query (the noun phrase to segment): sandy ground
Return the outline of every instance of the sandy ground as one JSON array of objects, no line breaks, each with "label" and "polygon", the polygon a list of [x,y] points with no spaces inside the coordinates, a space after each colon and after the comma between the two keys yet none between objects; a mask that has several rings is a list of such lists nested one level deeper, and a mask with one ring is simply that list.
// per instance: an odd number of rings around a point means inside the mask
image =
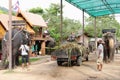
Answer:
[{"label": "sandy ground", "polygon": [[57,66],[57,65],[56,61],[51,61],[50,56],[44,57],[42,57],[42,59],[31,64],[30,67],[30,71],[20,69],[22,68],[20,67],[18,67],[11,72],[8,70],[1,70],[0,73],[0,80],[120,80],[120,54],[115,54],[115,61],[113,63],[105,64],[104,62],[103,70],[101,72],[96,70],[96,65],[95,54],[91,53],[89,59],[91,59],[87,62],[82,62],[84,63],[80,66],[74,66],[70,67],[64,66]]}]

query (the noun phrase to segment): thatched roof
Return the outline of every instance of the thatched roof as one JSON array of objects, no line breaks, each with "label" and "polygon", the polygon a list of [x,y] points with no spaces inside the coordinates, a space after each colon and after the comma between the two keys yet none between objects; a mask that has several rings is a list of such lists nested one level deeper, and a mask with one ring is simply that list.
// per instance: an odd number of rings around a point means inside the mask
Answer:
[{"label": "thatched roof", "polygon": [[22,19],[26,19],[24,20],[28,21],[28,24],[29,22],[32,27],[34,26],[43,27],[47,27],[47,25],[43,18],[41,18],[43,17],[37,14],[35,14],[28,12],[19,12],[17,15],[17,16],[22,17],[24,18]]},{"label": "thatched roof", "polygon": [[0,20],[0,41],[2,39],[6,32],[6,31],[1,22]]},{"label": "thatched roof", "polygon": [[[9,29],[8,24],[9,19],[9,15],[5,14],[0,14],[0,22],[2,23],[0,23],[6,31]],[[28,32],[31,32],[29,33],[34,34],[35,33],[33,29],[28,25],[26,27]],[[12,20],[23,20],[23,18],[14,16],[12,16]]]},{"label": "thatched roof", "polygon": [[[9,19],[9,15],[5,14],[0,14],[0,20],[5,29],[8,30],[9,29],[8,24]],[[14,16],[12,16],[12,20],[24,20],[22,18]]]}]

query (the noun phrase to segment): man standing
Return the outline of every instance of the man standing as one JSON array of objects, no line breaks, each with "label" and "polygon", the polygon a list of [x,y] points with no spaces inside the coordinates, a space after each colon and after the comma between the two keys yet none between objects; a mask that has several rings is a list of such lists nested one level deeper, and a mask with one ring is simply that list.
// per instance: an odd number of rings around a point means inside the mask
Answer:
[{"label": "man standing", "polygon": [[28,56],[29,52],[29,46],[25,43],[27,42],[23,42],[19,49],[20,51],[21,49],[22,62],[22,68],[24,69],[26,63],[27,68],[28,70],[29,64],[29,54]]},{"label": "man standing", "polygon": [[103,49],[104,49],[103,45],[103,41],[101,40],[99,40],[98,45],[97,51],[98,49],[97,58],[97,70],[101,71],[103,66],[103,54],[104,56]]}]

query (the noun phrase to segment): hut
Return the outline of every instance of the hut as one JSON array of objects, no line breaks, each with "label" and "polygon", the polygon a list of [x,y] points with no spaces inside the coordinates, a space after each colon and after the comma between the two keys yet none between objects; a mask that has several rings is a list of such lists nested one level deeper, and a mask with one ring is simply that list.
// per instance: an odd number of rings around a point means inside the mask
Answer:
[{"label": "hut", "polygon": [[[9,26],[8,28],[9,15],[5,14],[0,14],[0,56],[1,54],[1,49],[2,51],[1,45],[2,47],[1,42],[1,41],[6,32],[7,30],[8,32]],[[33,29],[28,25],[24,25],[25,28],[26,26],[26,30],[32,35],[36,34],[35,33]],[[23,21],[25,20],[20,17],[12,16],[12,21]]]},{"label": "hut", "polygon": [[17,13],[17,17],[20,17],[26,21],[27,25],[28,25],[32,28],[33,28],[37,27],[38,29],[38,30],[34,36],[32,38],[33,41],[35,41],[35,45],[37,45],[37,52],[40,52],[41,50],[42,55],[45,55],[45,51],[46,53],[45,49],[46,41],[45,43],[46,40],[43,36],[42,31],[43,33],[43,28],[47,28],[47,24],[46,23],[42,17],[43,16],[37,15],[39,14],[35,14],[28,12],[21,12],[23,11]]},{"label": "hut", "polygon": [[[0,14],[0,30],[1,28],[0,33],[3,35],[0,35],[1,36],[1,40],[6,32],[7,30],[8,32],[8,27],[9,15],[5,14]],[[27,26],[27,23],[25,26],[27,31],[31,34],[35,34],[34,30],[29,26]],[[24,20],[20,17],[12,16],[12,20],[15,21],[19,21]]]},{"label": "hut", "polygon": [[[42,16],[35,14],[27,12],[23,12],[22,11],[18,12],[16,16],[12,16],[12,20],[15,21],[21,20],[25,21],[26,25],[25,26],[27,31],[31,34],[32,38],[32,41],[35,42],[35,43],[38,47],[37,51],[39,51],[37,52],[41,51],[42,55],[45,55],[45,49],[46,41],[45,43],[46,40],[43,36],[42,31],[43,33],[43,28],[47,28],[47,25],[42,17]],[[1,32],[0,37],[0,42],[1,40],[5,34],[6,32],[7,30],[8,32],[8,25],[9,15],[5,14],[0,14],[0,34]],[[34,30],[35,27],[39,28],[38,29],[38,30],[36,33]]]}]

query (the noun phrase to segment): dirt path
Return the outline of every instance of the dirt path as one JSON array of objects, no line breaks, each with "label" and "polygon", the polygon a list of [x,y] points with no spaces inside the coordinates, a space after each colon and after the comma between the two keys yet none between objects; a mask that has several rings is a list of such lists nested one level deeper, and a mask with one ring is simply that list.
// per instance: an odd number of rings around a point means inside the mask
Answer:
[{"label": "dirt path", "polygon": [[51,62],[50,57],[46,57],[44,60],[44,58],[41,60],[31,64],[30,68],[31,70],[29,71],[20,69],[22,68],[20,67],[18,67],[18,68],[13,71],[15,72],[9,72],[8,70],[4,70],[0,71],[0,80],[120,80],[120,54],[115,54],[115,59],[114,63],[104,64],[103,71],[100,72],[96,70],[96,64],[94,54],[91,54],[90,56],[90,60],[87,62],[83,62],[82,66],[79,67],[79,66],[68,67],[64,66],[57,66],[57,65],[56,61],[52,61]]}]

